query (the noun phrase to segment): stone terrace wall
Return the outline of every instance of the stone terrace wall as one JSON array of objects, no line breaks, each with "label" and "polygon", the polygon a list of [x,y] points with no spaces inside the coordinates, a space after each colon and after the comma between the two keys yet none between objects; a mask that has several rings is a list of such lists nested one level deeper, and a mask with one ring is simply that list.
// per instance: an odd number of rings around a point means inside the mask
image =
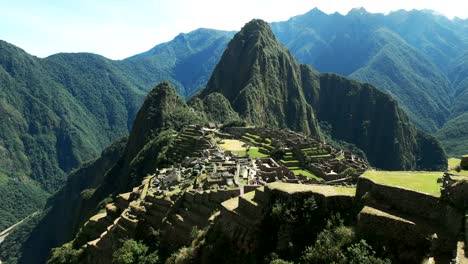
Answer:
[{"label": "stone terrace wall", "polygon": [[442,201],[437,197],[426,194],[400,188],[378,184],[368,179],[360,177],[358,180],[356,195],[356,199],[362,199],[365,194],[368,193],[373,197],[402,212],[408,214],[423,218],[434,222],[445,229],[451,234],[458,235],[462,224],[463,217],[461,213],[452,207]]},{"label": "stone terrace wall", "polygon": [[[312,185],[306,185],[312,187],[310,190],[296,191],[294,189],[288,190],[288,183],[274,183],[277,185],[281,185],[286,187],[282,188],[276,188],[271,185],[267,185],[265,189],[265,193],[275,198],[290,200],[298,200],[308,198],[313,196],[316,201],[319,208],[325,212],[336,212],[352,210],[354,207],[354,203],[355,199],[354,195],[328,194],[328,188],[334,188],[330,186],[317,185],[313,188]],[[323,191],[319,190],[323,187]],[[294,186],[295,184],[290,185]]]}]

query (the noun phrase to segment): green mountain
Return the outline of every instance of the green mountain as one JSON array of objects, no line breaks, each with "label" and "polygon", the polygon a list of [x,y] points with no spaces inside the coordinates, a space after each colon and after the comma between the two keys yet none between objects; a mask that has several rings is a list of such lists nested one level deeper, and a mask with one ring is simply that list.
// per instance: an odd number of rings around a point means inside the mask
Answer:
[{"label": "green mountain", "polygon": [[310,105],[306,103],[303,93],[303,78],[300,66],[295,61],[290,53],[280,44],[276,40],[268,25],[261,20],[255,20],[245,25],[240,32],[236,34],[229,44],[206,87],[198,97],[203,98],[212,93],[219,93],[224,95],[231,104],[233,109],[239,113],[240,117],[250,123],[260,126],[286,127],[306,134],[319,135],[319,131],[313,110]]},{"label": "green mountain", "polygon": [[[204,123],[211,120],[223,122],[245,118],[252,124],[262,126],[287,127],[319,136],[318,121],[327,122],[331,127],[331,135],[337,139],[346,140],[363,149],[374,166],[392,169],[438,169],[447,165],[443,151],[434,139],[420,132],[410,124],[407,117],[392,98],[369,85],[364,85],[336,75],[319,74],[309,66],[297,64],[287,50],[277,42],[268,25],[264,21],[254,20],[246,25],[232,40],[215,70],[206,89],[190,101],[190,108],[168,83],[162,83],[149,93],[136,117],[127,142],[119,141],[102,153],[100,158],[87,164],[71,174],[65,186],[50,199],[43,216],[13,234],[0,247],[0,259],[20,263],[43,262],[48,256],[50,248],[63,244],[73,238],[86,219],[98,212],[119,193],[130,191],[147,175],[153,173],[157,167],[169,166],[184,159],[186,152],[195,151],[201,143],[188,136],[190,143],[177,141],[173,132],[189,124]],[[229,75],[228,71],[242,73]],[[356,131],[349,135],[343,131]]]},{"label": "green mountain", "polygon": [[461,156],[466,154],[468,149],[468,135],[467,131],[468,123],[468,113],[465,113],[454,118],[449,121],[437,132],[436,136],[444,145],[448,153],[450,153],[457,157],[461,157]]},{"label": "green mountain", "polygon": [[[0,227],[2,229],[37,210],[43,205],[45,196],[61,187],[65,182],[66,176],[72,169],[77,167],[83,162],[96,156],[99,151],[115,139],[127,133],[127,120],[133,118],[132,109],[138,108],[137,94],[128,86],[124,87],[115,85],[120,79],[119,74],[114,72],[105,64],[107,60],[97,56],[92,56],[76,63],[87,69],[95,77],[84,84],[77,82],[90,76],[73,72],[67,72],[61,68],[62,56],[55,56],[44,59],[38,59],[7,43],[0,41],[0,101],[1,115],[2,121],[0,125],[0,161],[2,173],[8,180],[2,181],[0,188],[9,189],[14,192],[23,193],[18,186],[27,185],[27,188],[36,190],[29,195],[7,196],[0,205],[2,210],[11,217],[2,220]],[[18,203],[19,208],[27,207],[27,210],[4,207],[12,202]],[[66,66],[72,68],[71,64]]]},{"label": "green mountain", "polygon": [[208,29],[199,29],[186,34],[180,33],[176,38],[169,42],[161,44],[148,51],[123,60],[119,63],[119,67],[131,81],[135,85],[146,92],[157,83],[163,81],[168,81],[173,84],[181,95],[187,98],[203,88],[211,74],[227,44],[234,34],[234,32],[230,32]]},{"label": "green mountain", "polygon": [[[179,96],[174,88],[165,83],[161,83],[147,95],[145,101],[137,115],[129,137],[116,142],[101,153],[100,158],[86,164],[71,174],[65,186],[50,199],[43,214],[36,223],[12,234],[5,242],[0,245],[0,259],[21,263],[43,263],[49,255],[50,249],[66,242],[73,238],[85,220],[101,209],[100,202],[105,199],[111,199],[116,194],[129,190],[140,182],[144,176],[154,172],[156,168],[170,164],[175,157],[173,148],[178,147],[174,143],[173,131],[189,124],[206,121],[188,107],[183,98]],[[31,233],[24,238],[17,233]],[[190,151],[189,147],[185,147],[186,151]]]},{"label": "green mountain", "polygon": [[397,170],[413,170],[418,169],[441,170],[446,167],[446,160],[444,151],[436,140],[420,131],[413,126],[404,112],[390,96],[369,85],[364,85],[333,74],[320,74],[308,66],[298,64],[284,47],[277,41],[268,24],[259,20],[253,20],[244,26],[229,44],[207,85],[198,97],[203,98],[212,93],[220,93],[224,95],[240,117],[257,126],[284,127],[307,134],[320,135],[316,120],[331,125],[331,137],[351,143],[364,150],[372,165],[382,169]]},{"label": "green mountain", "polygon": [[[186,34],[181,34],[171,41],[157,46],[146,52],[121,61],[113,61],[94,54],[57,54],[44,59],[36,58],[5,42],[0,42],[0,112],[3,121],[0,127],[0,173],[4,179],[0,185],[1,190],[19,190],[18,184],[35,191],[16,198],[24,209],[13,210],[11,206],[2,207],[5,213],[0,222],[0,230],[35,211],[43,205],[47,195],[63,185],[66,175],[84,161],[95,158],[104,147],[117,138],[127,134],[146,93],[157,83],[165,79],[174,84],[178,92],[186,98],[196,94],[205,84],[234,32],[200,29]],[[465,146],[464,139],[463,132],[456,123],[467,110],[468,92],[466,81],[467,20],[450,20],[426,11],[397,11],[388,15],[367,13],[364,9],[357,9],[344,16],[337,13],[329,15],[316,9],[284,22],[273,23],[272,28],[279,41],[285,45],[299,62],[312,65],[321,72],[331,71],[370,83],[392,95],[416,125],[434,134],[438,129],[443,128],[437,135],[452,156],[463,154],[463,147],[456,147],[453,142]],[[261,91],[245,90],[241,94],[247,98],[260,97],[273,91],[279,76],[292,80],[287,86],[295,93],[274,94],[288,100],[284,103],[267,96],[261,106],[280,112],[282,116],[273,116],[271,112],[260,109],[255,103],[227,97],[233,104],[215,103],[220,97],[210,101],[208,107],[224,106],[226,111],[223,115],[210,114],[209,118],[220,121],[228,114],[232,120],[238,118],[231,108],[250,121],[260,124],[274,122],[276,126],[296,128],[307,133],[315,133],[317,129],[316,121],[297,123],[293,116],[309,116],[301,120],[314,120],[313,110],[303,102],[298,87],[307,84],[297,63],[268,69],[276,78],[264,79],[258,74],[259,68],[253,68],[251,76],[257,76],[250,84],[263,87]],[[224,89],[214,79],[209,85],[211,90]],[[290,63],[289,54],[276,63]],[[246,60],[241,63],[263,65],[256,62]],[[449,133],[452,137],[440,136]],[[265,60],[273,59],[264,55]],[[242,83],[248,80],[235,80]]]},{"label": "green mountain", "polygon": [[[425,10],[398,11],[387,14],[370,14],[362,8],[352,10],[346,16],[336,13],[328,15],[316,9],[282,22],[272,23],[272,28],[278,38],[291,52],[299,62],[313,65],[319,72],[333,72],[372,84],[376,87],[391,94],[408,114],[412,121],[427,132],[436,133],[445,123],[466,111],[466,99],[461,91],[466,90],[463,80],[466,57],[465,53],[468,47],[468,20],[450,19]],[[461,154],[455,152],[442,141],[452,155]]]},{"label": "green mountain", "polygon": [[65,184],[67,174],[84,162],[95,158],[103,148],[115,140],[127,134],[146,93],[157,83],[167,80],[175,84],[179,93],[187,96],[194,93],[207,80],[219,57],[232,33],[205,29],[200,29],[188,34],[181,34],[172,41],[157,46],[149,51],[121,61],[114,61],[95,54],[81,53],[68,54],[64,53],[53,55],[44,59],[39,59],[8,43],[0,41],[0,116],[2,121],[0,125],[0,191],[3,201],[0,205],[0,210],[4,212],[0,218],[0,231],[41,208],[45,203],[47,196]]}]

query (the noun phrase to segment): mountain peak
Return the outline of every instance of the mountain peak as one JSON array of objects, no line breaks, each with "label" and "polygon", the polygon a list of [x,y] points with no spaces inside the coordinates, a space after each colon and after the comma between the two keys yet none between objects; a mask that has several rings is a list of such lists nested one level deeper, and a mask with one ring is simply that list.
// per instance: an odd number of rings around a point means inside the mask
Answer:
[{"label": "mountain peak", "polygon": [[318,128],[312,108],[307,103],[304,97],[302,85],[302,75],[300,66],[286,48],[277,41],[269,25],[264,21],[256,19],[247,23],[234,37],[229,44],[208,83],[206,89],[199,95],[202,99],[211,93],[220,93],[232,104],[232,108],[243,118],[248,122],[258,126],[286,127],[309,134],[318,135]]},{"label": "mountain peak", "polygon": [[347,15],[364,15],[369,14],[365,8],[364,7],[360,7],[358,8],[354,8],[349,11]]},{"label": "mountain peak", "polygon": [[325,13],[318,8],[316,7],[315,7],[309,11],[305,14],[304,15],[312,16],[319,15],[326,15]]},{"label": "mountain peak", "polygon": [[276,41],[276,40],[275,36],[270,27],[268,23],[260,19],[253,19],[243,26],[241,30],[238,35],[242,37],[243,39],[247,40],[253,37],[257,37],[258,38],[263,36],[264,37],[269,38]]}]

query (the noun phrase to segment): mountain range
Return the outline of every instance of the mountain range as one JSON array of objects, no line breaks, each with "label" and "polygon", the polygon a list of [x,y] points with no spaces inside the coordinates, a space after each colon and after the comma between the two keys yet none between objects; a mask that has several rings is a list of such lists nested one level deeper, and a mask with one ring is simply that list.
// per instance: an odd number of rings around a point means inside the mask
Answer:
[{"label": "mountain range", "polygon": [[156,83],[166,79],[174,84],[180,94],[186,96],[192,94],[205,83],[224,48],[233,33],[201,29],[188,34],[181,34],[170,43],[159,45],[147,52],[121,61],[113,61],[98,55],[85,53],[67,54],[58,54],[42,59],[30,55],[21,49],[3,41],[0,41],[0,130],[0,194],[4,202],[0,204],[0,208],[4,213],[0,218],[0,230],[4,229],[41,208],[49,194],[54,192],[65,183],[67,174],[88,160],[93,160],[103,149],[116,139],[127,135],[135,116],[147,93]]},{"label": "mountain range", "polygon": [[[167,83],[161,83],[148,94],[135,119],[128,141],[119,141],[103,152],[100,158],[71,174],[66,185],[50,199],[47,209],[41,216],[37,217],[28,236],[22,237],[14,234],[2,247],[8,249],[2,258],[23,263],[46,259],[51,248],[73,239],[85,220],[101,209],[108,199],[114,199],[116,194],[129,191],[140,183],[143,178],[160,167],[171,166],[186,156],[174,154],[179,150],[172,134],[191,124],[202,124],[211,121],[228,123],[234,120],[246,122],[251,125],[291,129],[320,139],[324,135],[319,126],[320,121],[329,123],[332,128],[330,132],[333,138],[350,142],[363,150],[372,164],[385,169],[411,169],[442,170],[446,168],[445,152],[434,138],[415,128],[397,102],[388,95],[367,84],[362,84],[334,74],[320,74],[310,66],[298,64],[286,48],[277,41],[268,24],[260,20],[253,20],[245,25],[229,43],[208,82],[207,87],[187,102]],[[81,238],[75,238],[77,244]],[[50,223],[55,223],[51,229]]]},{"label": "mountain range", "polygon": [[[433,166],[439,168],[443,156],[437,142],[414,127],[410,123],[436,136],[451,156],[465,154],[468,144],[468,137],[465,132],[468,121],[468,81],[467,76],[468,20],[450,19],[425,11],[397,11],[386,15],[369,13],[362,9],[356,9],[345,15],[336,13],[328,15],[316,9],[284,22],[271,23],[271,30],[257,42],[240,44],[227,50],[237,55],[245,45],[252,53],[241,57],[222,55],[235,33],[208,29],[201,29],[179,35],[172,41],[159,45],[148,51],[120,61],[113,61],[98,55],[85,53],[57,54],[43,59],[32,56],[14,45],[0,41],[0,190],[1,205],[0,230],[39,210],[45,205],[47,197],[65,184],[69,173],[76,174],[75,169],[94,160],[105,147],[128,134],[147,93],[160,81],[169,81],[184,99],[191,98],[189,106],[203,113],[204,118],[220,122],[240,117],[253,124],[285,127],[320,137],[320,123],[326,124],[333,139],[350,142],[364,151],[372,165],[386,169],[418,169]],[[368,133],[376,133],[400,140],[384,146],[379,137],[371,138]],[[372,84],[368,85],[350,81],[334,74],[320,74],[317,72],[332,72]],[[432,157],[422,158],[428,149],[436,149]],[[239,77],[226,83],[226,76],[234,74]],[[259,52],[259,48],[272,51],[272,54]],[[274,78],[261,78],[265,71]],[[222,109],[222,115],[209,109]],[[351,113],[366,112],[362,115],[346,115]],[[285,46],[279,47],[274,37]],[[392,154],[383,156],[382,149]],[[236,64],[250,66],[234,68]],[[278,59],[277,50],[282,50]]]}]

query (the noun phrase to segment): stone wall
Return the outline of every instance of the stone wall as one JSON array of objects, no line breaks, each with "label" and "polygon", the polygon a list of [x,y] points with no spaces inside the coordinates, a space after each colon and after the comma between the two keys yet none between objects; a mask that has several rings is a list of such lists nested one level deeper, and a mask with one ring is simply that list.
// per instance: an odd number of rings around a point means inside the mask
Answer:
[{"label": "stone wall", "polygon": [[[265,192],[275,198],[272,199],[278,198],[289,200],[300,200],[305,199],[310,197],[314,197],[320,210],[324,212],[336,212],[352,210],[354,209],[354,203],[355,199],[353,195],[349,195],[341,194],[337,193],[333,194],[330,193],[329,188],[333,188],[332,186],[318,185],[302,185],[305,186],[310,187],[310,190],[305,190],[297,191],[292,189],[289,192],[288,189],[287,184],[281,184],[287,187],[283,189],[272,188],[268,184],[265,189]],[[319,190],[323,187],[323,191]]]},{"label": "stone wall", "polygon": [[356,199],[362,199],[365,194],[368,193],[374,198],[391,207],[401,212],[423,218],[431,221],[442,227],[448,232],[453,235],[458,235],[460,231],[463,217],[460,212],[437,197],[426,194],[400,188],[378,184],[368,179],[360,177],[358,180],[356,195]]},{"label": "stone wall", "polygon": [[463,211],[468,207],[468,177],[455,176],[448,174],[444,174],[443,183],[443,188],[441,192],[442,194],[442,199],[443,199],[458,209],[458,210]]},{"label": "stone wall", "polygon": [[360,232],[365,234],[369,234],[373,236],[382,236],[392,241],[392,242],[405,243],[405,245],[412,245],[414,246],[419,245],[425,241],[425,234],[419,230],[418,231],[417,225],[409,221],[395,217],[390,216],[378,211],[373,213],[374,209],[365,206],[358,216],[358,224],[357,226]]},{"label": "stone wall", "polygon": [[468,170],[468,155],[464,155],[461,159],[461,161],[460,165],[463,170]]}]

